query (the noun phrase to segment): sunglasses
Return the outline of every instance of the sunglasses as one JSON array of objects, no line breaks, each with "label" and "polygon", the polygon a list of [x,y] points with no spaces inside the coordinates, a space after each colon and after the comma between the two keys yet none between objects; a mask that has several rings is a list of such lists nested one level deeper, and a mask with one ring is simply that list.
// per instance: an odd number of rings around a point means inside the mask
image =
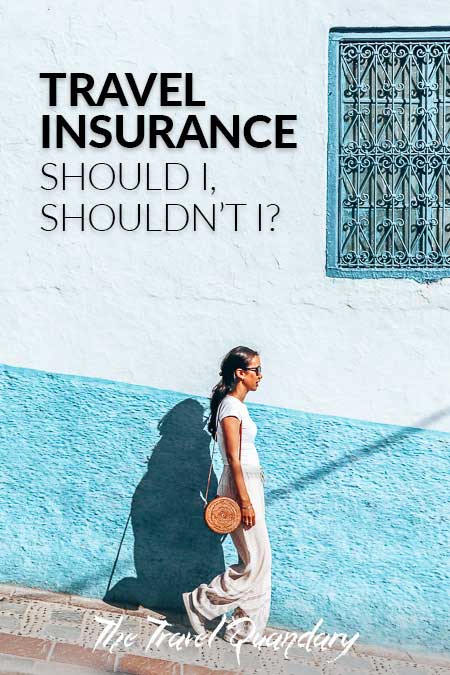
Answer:
[{"label": "sunglasses", "polygon": [[258,376],[261,375],[262,371],[261,365],[257,367],[245,368],[245,370],[250,371],[254,371]]}]

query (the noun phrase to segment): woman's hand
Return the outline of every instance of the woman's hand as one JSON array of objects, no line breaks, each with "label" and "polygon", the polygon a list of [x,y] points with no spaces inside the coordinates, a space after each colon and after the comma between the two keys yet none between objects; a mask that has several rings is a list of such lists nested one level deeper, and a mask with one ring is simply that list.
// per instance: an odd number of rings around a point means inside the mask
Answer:
[{"label": "woman's hand", "polygon": [[241,503],[240,505],[243,525],[248,529],[255,525],[255,513],[251,502],[246,503]]}]

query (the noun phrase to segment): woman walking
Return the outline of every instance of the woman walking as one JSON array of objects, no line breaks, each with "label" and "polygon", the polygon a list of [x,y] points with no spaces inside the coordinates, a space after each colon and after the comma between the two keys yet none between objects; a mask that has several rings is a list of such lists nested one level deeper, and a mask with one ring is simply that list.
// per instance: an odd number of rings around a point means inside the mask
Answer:
[{"label": "woman walking", "polygon": [[205,621],[233,611],[232,620],[243,619],[236,627],[231,626],[224,638],[250,639],[255,634],[262,635],[269,619],[271,595],[271,550],[265,519],[263,474],[254,442],[257,430],[244,402],[249,391],[256,391],[262,378],[260,358],[257,351],[241,346],[231,350],[223,359],[220,373],[221,379],[212,391],[211,412],[208,429],[212,435],[216,433],[224,465],[218,488],[217,495],[234,498],[241,507],[242,521],[238,528],[230,535],[238,553],[239,561],[214,578],[209,584],[203,583],[191,592],[183,594],[183,600],[192,628],[199,634],[205,631]]}]

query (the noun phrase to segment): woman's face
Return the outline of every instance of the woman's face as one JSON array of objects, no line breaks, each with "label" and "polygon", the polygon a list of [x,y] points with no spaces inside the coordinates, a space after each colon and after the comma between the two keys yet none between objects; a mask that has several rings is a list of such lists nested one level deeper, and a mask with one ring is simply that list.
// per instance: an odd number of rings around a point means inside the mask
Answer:
[{"label": "woman's face", "polygon": [[249,391],[256,391],[262,378],[263,377],[261,373],[257,374],[254,370],[250,370],[250,368],[256,368],[262,365],[261,364],[260,357],[257,355],[253,357],[248,366],[248,369],[241,371],[243,375],[243,382]]}]

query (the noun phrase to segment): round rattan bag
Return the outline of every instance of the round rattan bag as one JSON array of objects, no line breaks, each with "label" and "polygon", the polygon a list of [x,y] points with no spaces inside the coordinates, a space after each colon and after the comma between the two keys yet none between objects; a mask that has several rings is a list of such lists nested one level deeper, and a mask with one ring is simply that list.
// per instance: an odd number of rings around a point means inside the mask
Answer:
[{"label": "round rattan bag", "polygon": [[[207,501],[210,484],[214,452],[217,440],[217,432],[216,430],[212,454],[205,499],[204,518],[207,525],[212,531],[222,534],[227,534],[232,532],[239,527],[242,518],[240,506],[232,497],[217,496],[208,503]],[[242,433],[242,421],[239,428],[239,461],[241,457]]]},{"label": "round rattan bag", "polygon": [[231,533],[237,529],[241,522],[241,510],[238,503],[232,498],[221,496],[217,496],[207,504],[204,510],[204,515],[205,521],[209,528],[216,533],[225,534]]}]

